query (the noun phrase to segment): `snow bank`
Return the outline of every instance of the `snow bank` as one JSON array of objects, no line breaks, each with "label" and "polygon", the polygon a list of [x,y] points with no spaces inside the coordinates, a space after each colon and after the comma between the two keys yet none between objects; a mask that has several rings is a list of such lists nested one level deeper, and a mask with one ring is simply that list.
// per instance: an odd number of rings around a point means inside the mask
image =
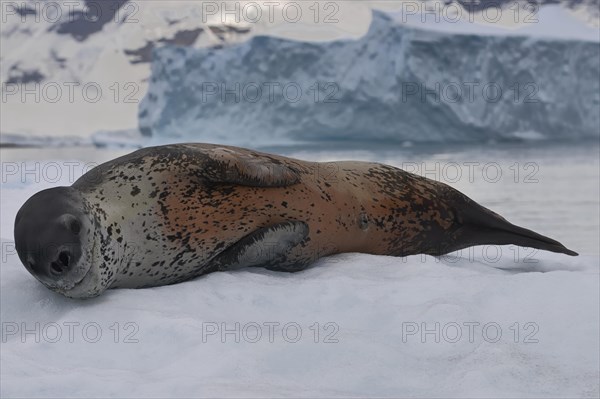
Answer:
[{"label": "snow bank", "polygon": [[600,101],[600,44],[595,42],[471,35],[460,35],[420,30],[396,24],[386,13],[374,12],[371,28],[365,36],[357,40],[343,40],[321,43],[296,42],[269,37],[255,37],[244,43],[223,49],[197,49],[167,46],[155,51],[149,89],[140,106],[140,128],[143,134],[154,136],[163,141],[185,140],[231,142],[254,145],[267,143],[336,141],[451,142],[486,142],[492,140],[578,140],[584,138],[598,138],[600,116],[597,111]]}]

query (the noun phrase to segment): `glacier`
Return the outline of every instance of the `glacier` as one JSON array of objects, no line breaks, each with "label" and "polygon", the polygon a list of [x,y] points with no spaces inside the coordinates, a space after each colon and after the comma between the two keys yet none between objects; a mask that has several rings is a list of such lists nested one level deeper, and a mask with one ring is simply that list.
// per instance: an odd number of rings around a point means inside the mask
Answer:
[{"label": "glacier", "polygon": [[139,127],[141,132],[155,141],[215,141],[249,145],[333,142],[385,142],[412,143],[598,139],[600,132],[600,43],[592,41],[566,40],[512,36],[505,37],[435,32],[401,25],[385,13],[373,11],[372,22],[367,34],[360,39],[323,42],[303,42],[258,35],[246,42],[220,49],[183,47],[168,45],[154,50],[149,88],[139,107]]}]

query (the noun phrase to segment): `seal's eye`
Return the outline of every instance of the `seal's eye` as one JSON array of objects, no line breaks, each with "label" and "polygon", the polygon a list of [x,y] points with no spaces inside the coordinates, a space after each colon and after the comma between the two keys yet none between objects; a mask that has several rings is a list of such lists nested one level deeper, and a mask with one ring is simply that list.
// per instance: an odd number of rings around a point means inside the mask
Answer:
[{"label": "seal's eye", "polygon": [[77,235],[80,233],[82,225],[81,224],[80,220],[75,216],[71,214],[68,213],[61,216],[60,216],[58,220],[61,225],[72,233],[72,234]]},{"label": "seal's eye", "polygon": [[75,234],[79,234],[80,230],[81,230],[81,226],[78,220],[72,220],[69,225],[69,227],[72,233]]}]

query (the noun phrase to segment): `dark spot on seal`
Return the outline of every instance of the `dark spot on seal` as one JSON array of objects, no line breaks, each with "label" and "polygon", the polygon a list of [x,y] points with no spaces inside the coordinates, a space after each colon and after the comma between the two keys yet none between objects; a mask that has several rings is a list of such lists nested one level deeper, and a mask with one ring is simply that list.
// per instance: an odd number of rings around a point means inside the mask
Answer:
[{"label": "dark spot on seal", "polygon": [[364,213],[360,213],[359,218],[359,226],[361,230],[366,230],[368,227],[368,218],[367,214],[363,212]]},{"label": "dark spot on seal", "polygon": [[141,191],[138,186],[134,186],[131,192],[131,195],[134,196],[135,196],[141,192]]},{"label": "dark spot on seal", "polygon": [[73,234],[77,235],[80,232],[81,226],[80,222],[76,220],[72,220],[69,227]]}]

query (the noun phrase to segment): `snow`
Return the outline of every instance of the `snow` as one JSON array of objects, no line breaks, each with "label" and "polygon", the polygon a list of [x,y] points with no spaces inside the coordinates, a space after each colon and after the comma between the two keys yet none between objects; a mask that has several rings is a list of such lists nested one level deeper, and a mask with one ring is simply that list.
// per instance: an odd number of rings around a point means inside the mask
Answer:
[{"label": "snow", "polygon": [[[599,208],[598,204],[599,176],[598,143],[560,145],[423,148],[296,148],[284,150],[285,154],[314,160],[361,159],[391,163],[447,181],[451,175],[440,171],[451,163],[480,162],[470,177],[463,166],[461,178],[450,184],[514,222],[549,235],[582,254],[575,258],[544,252],[531,253],[515,247],[476,247],[459,258],[419,256],[400,258],[347,253],[321,260],[304,272],[289,274],[253,269],[213,274],[177,285],[141,290],[110,290],[98,298],[82,301],[67,299],[44,288],[21,265],[12,247],[13,218],[23,201],[39,189],[72,182],[77,176],[67,173],[71,160],[76,175],[90,165],[121,155],[128,150],[48,149],[42,157],[33,150],[0,149],[3,161],[1,200],[2,266],[0,270],[0,299],[2,324],[1,397],[489,397],[597,397],[599,393]],[[494,162],[504,174],[495,183],[482,178],[485,165]],[[526,162],[537,165],[534,182],[525,183]],[[62,171],[57,179],[49,177],[52,162]],[[516,181],[511,168],[517,161],[521,173]],[[497,260],[493,251],[501,248],[502,256]]]},{"label": "snow", "polygon": [[[597,22],[592,22],[592,12],[586,14],[571,10],[562,5],[556,4],[546,4],[542,6],[535,7],[525,2],[508,2],[504,9],[499,8],[499,3],[491,3],[490,9],[479,11],[471,15],[463,9],[459,9],[456,4],[442,4],[432,1],[415,9],[419,11],[428,11],[424,14],[416,13],[414,7],[409,6],[410,2],[389,12],[398,21],[414,27],[444,32],[467,34],[513,36],[525,36],[535,38],[547,38],[592,41],[596,42],[600,41]],[[582,16],[590,19],[589,23],[582,23]],[[557,30],[556,25],[560,25],[561,29]]]}]

